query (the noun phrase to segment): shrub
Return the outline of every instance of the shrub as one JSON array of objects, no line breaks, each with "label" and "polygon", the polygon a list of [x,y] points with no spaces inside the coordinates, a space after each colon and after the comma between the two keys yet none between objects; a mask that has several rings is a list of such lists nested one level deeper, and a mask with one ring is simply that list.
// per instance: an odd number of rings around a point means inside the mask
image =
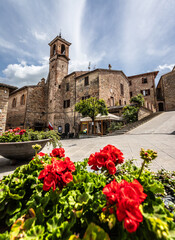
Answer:
[{"label": "shrub", "polygon": [[[54,239],[70,239],[68,240],[83,239],[110,240],[117,239],[123,240],[166,239],[174,239],[174,232],[175,228],[174,215],[167,210],[160,196],[163,196],[165,192],[163,184],[149,171],[144,169],[144,165],[156,158],[156,152],[142,149],[141,153],[141,157],[144,161],[141,169],[135,166],[132,161],[124,161],[123,153],[118,149],[112,145],[108,145],[98,152],[93,154],[82,162],[77,162],[73,163],[69,158],[65,157],[64,149],[54,149],[50,155],[40,153],[28,164],[17,168],[13,174],[4,177],[0,183],[0,231],[1,229],[0,239],[24,239],[22,240],[35,239],[45,240]],[[87,171],[87,164],[91,166],[98,174],[91,171]]]}]

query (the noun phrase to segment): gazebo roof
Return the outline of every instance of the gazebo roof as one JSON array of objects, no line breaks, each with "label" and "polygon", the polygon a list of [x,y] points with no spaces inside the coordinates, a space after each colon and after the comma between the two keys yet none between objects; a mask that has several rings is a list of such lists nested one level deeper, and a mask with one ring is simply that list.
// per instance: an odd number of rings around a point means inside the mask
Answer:
[{"label": "gazebo roof", "polygon": [[[124,118],[114,115],[115,114],[111,114],[109,113],[108,115],[104,115],[98,114],[95,119],[95,121],[108,120],[120,121]],[[80,122],[90,122],[93,120],[89,117],[85,117],[81,119],[80,118]]]}]

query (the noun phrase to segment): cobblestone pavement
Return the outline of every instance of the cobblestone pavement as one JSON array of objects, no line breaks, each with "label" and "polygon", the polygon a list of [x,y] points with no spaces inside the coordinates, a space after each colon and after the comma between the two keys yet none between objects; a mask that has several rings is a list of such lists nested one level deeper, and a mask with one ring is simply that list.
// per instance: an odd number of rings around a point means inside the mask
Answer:
[{"label": "cobblestone pavement", "polygon": [[[168,170],[175,171],[175,136],[173,133],[175,130],[175,112],[170,112],[164,113],[155,118],[141,126],[135,129],[124,135],[109,136],[99,137],[84,139],[70,139],[60,141],[65,149],[66,155],[73,161],[80,161],[85,158],[89,157],[91,153],[94,153],[104,147],[105,145],[110,144],[114,145],[121,150],[124,154],[125,159],[138,159],[133,162],[138,166],[140,166],[142,161],[139,156],[139,154],[141,147],[146,149],[150,148],[158,152],[158,156],[150,165],[150,170],[156,171],[162,168]],[[16,167],[21,164],[13,166],[10,165],[10,161],[0,156],[0,180],[2,176],[13,172]],[[43,150],[43,152],[47,153],[51,152],[51,147],[47,146]]]}]

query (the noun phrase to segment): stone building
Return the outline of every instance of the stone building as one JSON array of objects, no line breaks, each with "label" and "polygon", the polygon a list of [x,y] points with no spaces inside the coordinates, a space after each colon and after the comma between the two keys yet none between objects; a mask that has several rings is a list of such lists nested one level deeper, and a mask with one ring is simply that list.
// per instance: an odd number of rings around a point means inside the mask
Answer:
[{"label": "stone building", "polygon": [[155,83],[155,79],[158,73],[158,71],[153,71],[155,72],[150,72],[137,75],[131,76],[128,77],[129,82],[130,94],[130,98],[133,96],[135,96],[140,93],[143,94],[145,101],[145,107],[153,111],[154,113],[156,110],[157,105],[156,102],[156,96]]},{"label": "stone building", "polygon": [[[29,127],[33,127],[36,129],[41,129],[47,127],[50,121],[54,128],[66,133],[70,132],[74,133],[78,131],[81,116],[74,109],[75,104],[82,99],[86,99],[90,97],[94,97],[105,100],[107,107],[111,108],[117,106],[119,107],[128,104],[131,96],[131,91],[133,96],[141,92],[145,95],[145,97],[150,104],[150,108],[156,105],[154,83],[157,72],[148,73],[130,77],[127,77],[122,71],[112,70],[110,64],[108,69],[96,69],[92,71],[76,71],[68,74],[69,54],[69,48],[71,44],[60,36],[58,36],[49,43],[50,49],[49,74],[47,80],[42,79],[36,86],[26,86],[16,90],[10,94],[9,103],[7,122],[7,128],[11,128],[19,126],[24,128]],[[143,79],[148,82],[142,83]],[[141,84],[139,82],[141,78]]]},{"label": "stone building", "polygon": [[19,127],[23,128],[32,127],[36,127],[34,128],[40,130],[45,127],[46,127],[46,122],[47,100],[46,102],[47,96],[47,90],[45,82],[45,79],[42,79],[38,84],[38,85],[29,86],[25,86],[19,89],[17,89],[10,94],[9,101],[7,118],[7,122],[6,127],[9,128]]},{"label": "stone building", "polygon": [[157,93],[157,107],[159,111],[168,111],[175,110],[175,65],[173,69],[171,72],[170,72],[166,74],[162,75],[159,81],[156,89]]},{"label": "stone building", "polygon": [[8,108],[9,94],[16,89],[17,89],[17,87],[11,86],[6,84],[0,83],[0,133],[5,131],[6,123],[7,112]]}]

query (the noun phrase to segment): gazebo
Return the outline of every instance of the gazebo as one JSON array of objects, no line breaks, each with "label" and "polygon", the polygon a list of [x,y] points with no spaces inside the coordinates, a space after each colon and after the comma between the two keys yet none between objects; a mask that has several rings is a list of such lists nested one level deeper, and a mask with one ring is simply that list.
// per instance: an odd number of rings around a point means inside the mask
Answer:
[{"label": "gazebo", "polygon": [[[109,128],[111,123],[111,122],[118,121],[122,121],[122,117],[117,116],[109,113],[108,115],[104,115],[98,114],[95,119],[95,123],[94,121],[95,126],[94,130],[95,130],[94,134],[102,135],[106,134],[108,126]],[[81,130],[82,132],[85,131],[87,132],[87,135],[92,134],[93,124],[92,119],[89,117],[85,117],[81,119],[80,120],[81,126]]]}]

